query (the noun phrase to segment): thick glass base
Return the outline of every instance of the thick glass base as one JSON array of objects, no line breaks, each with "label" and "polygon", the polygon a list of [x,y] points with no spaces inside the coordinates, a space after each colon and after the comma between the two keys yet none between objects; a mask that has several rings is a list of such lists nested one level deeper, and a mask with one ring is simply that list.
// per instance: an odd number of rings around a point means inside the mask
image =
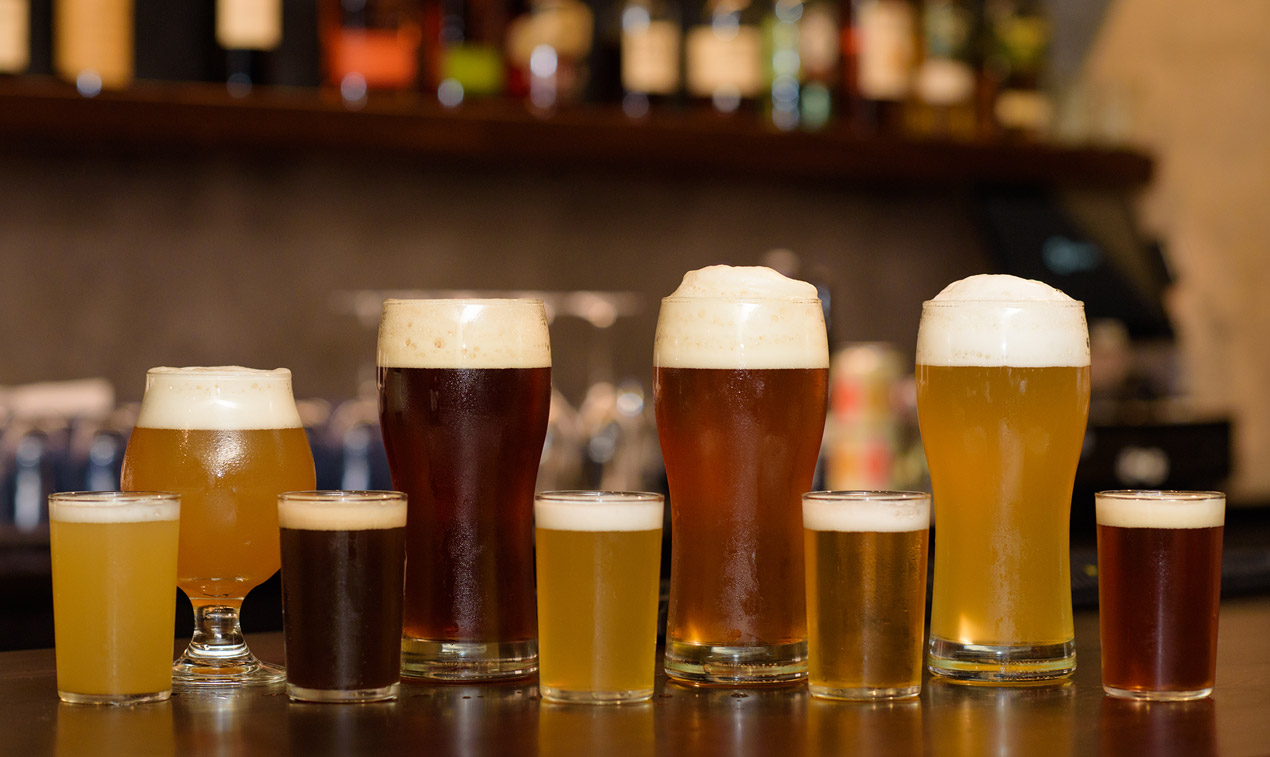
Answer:
[{"label": "thick glass base", "polygon": [[920,682],[915,685],[906,687],[845,687],[847,688],[821,685],[814,683],[809,683],[809,691],[811,695],[819,698],[841,700],[865,701],[898,699],[915,697],[920,694],[921,687]]},{"label": "thick glass base", "polygon": [[746,685],[781,684],[799,681],[807,678],[807,645],[805,641],[776,645],[735,646],[700,644],[667,640],[664,663],[666,675],[676,681],[693,685]]},{"label": "thick glass base", "polygon": [[1143,701],[1157,701],[1172,702],[1190,701],[1209,697],[1213,692],[1213,687],[1183,691],[1160,691],[1133,689],[1122,689],[1104,684],[1103,688],[1107,695],[1119,698]]},{"label": "thick glass base", "polygon": [[428,640],[404,637],[402,641],[402,676],[447,681],[497,680],[527,677],[538,671],[537,640],[497,643]]},{"label": "thick glass base", "polygon": [[173,687],[180,689],[252,685],[273,685],[282,683],[285,679],[285,671],[282,667],[261,661],[248,651],[240,655],[221,658],[193,655],[189,649],[173,665]]},{"label": "thick glass base", "polygon": [[541,698],[547,701],[563,703],[598,705],[613,705],[627,703],[643,702],[650,700],[654,692],[653,688],[620,691],[581,691],[567,690],[540,684],[539,691]]},{"label": "thick glass base", "polygon": [[150,693],[132,694],[85,694],[58,690],[58,696],[61,701],[73,704],[83,704],[117,706],[123,706],[165,701],[171,698],[171,690]]},{"label": "thick glass base", "polygon": [[948,640],[933,636],[929,640],[927,660],[929,672],[954,683],[994,685],[1039,685],[1054,682],[1071,676],[1077,667],[1074,641],[1048,645],[982,645]]},{"label": "thick glass base", "polygon": [[400,684],[396,682],[383,687],[360,689],[317,689],[301,687],[288,682],[285,688],[290,699],[298,701],[321,703],[354,703],[392,700],[397,698]]}]

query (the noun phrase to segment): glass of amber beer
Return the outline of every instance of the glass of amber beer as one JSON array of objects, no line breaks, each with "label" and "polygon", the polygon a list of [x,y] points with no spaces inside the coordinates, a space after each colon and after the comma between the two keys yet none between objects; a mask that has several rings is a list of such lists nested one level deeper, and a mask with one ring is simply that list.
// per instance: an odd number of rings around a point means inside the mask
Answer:
[{"label": "glass of amber beer", "polygon": [[167,492],[74,492],[49,495],[50,539],[58,696],[69,703],[128,704],[169,699],[172,683],[171,663],[180,507],[180,495]]},{"label": "glass of amber beer", "polygon": [[1105,692],[1113,696],[1133,699],[1183,701],[1210,696],[1215,681],[1225,495],[1218,492],[1117,490],[1096,493],[1096,506],[1102,679]]},{"label": "glass of amber beer", "polygon": [[749,684],[798,680],[807,675],[801,494],[810,489],[826,415],[828,350],[823,312],[814,287],[764,268],[715,266],[687,273],[678,289],[662,301],[654,347],[655,412],[670,492],[672,555],[665,663],[666,674],[685,683]]},{"label": "glass of amber beer", "polygon": [[381,426],[394,487],[408,495],[402,675],[441,679],[493,679],[531,675],[537,667],[532,518],[535,480],[545,438],[550,398],[550,343],[543,301],[535,299],[388,300],[384,304],[378,339],[378,377]]},{"label": "glass of amber beer", "polygon": [[291,375],[287,369],[261,370],[228,366],[217,367],[154,368],[147,372],[146,388],[137,421],[126,448],[121,475],[123,490],[166,490],[180,493],[182,501],[177,583],[190,599],[196,615],[191,643],[173,667],[176,686],[214,686],[282,682],[283,669],[261,662],[248,650],[239,625],[239,612],[246,593],[273,575],[280,567],[277,496],[284,491],[310,489],[316,484],[313,457],[292,396]]},{"label": "glass of amber beer", "polygon": [[312,491],[283,493],[278,499],[282,569],[282,594],[288,695],[294,700],[320,702],[358,702],[395,699],[399,688],[407,501],[404,493],[385,491]]},{"label": "glass of amber beer", "polygon": [[803,496],[808,632],[809,691],[813,696],[836,699],[888,699],[916,696],[920,693],[924,632],[930,495],[922,492],[874,491],[809,492]]},{"label": "glass of amber beer", "polygon": [[663,495],[643,492],[565,491],[538,494],[535,498],[537,591],[539,630],[539,689],[543,698],[551,701],[602,704],[643,701],[652,697],[654,684],[661,536],[664,508]]},{"label": "glass of amber beer", "polygon": [[1041,682],[1066,677],[1076,669],[1069,569],[1069,524],[1072,488],[1087,418],[1090,388],[1088,339],[1083,304],[1040,282],[999,275],[980,275],[951,284],[923,306],[916,353],[917,400],[922,439],[930,471],[935,512],[934,582],[928,653],[930,671],[954,681],[989,683]]}]

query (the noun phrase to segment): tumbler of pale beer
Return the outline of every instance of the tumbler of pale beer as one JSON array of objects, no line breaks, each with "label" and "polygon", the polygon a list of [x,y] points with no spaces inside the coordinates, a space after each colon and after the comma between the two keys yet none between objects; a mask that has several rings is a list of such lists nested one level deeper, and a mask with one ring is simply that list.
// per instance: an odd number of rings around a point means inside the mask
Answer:
[{"label": "tumbler of pale beer", "polygon": [[999,275],[980,275],[951,284],[923,307],[915,355],[920,430],[932,481],[935,515],[934,585],[927,661],[931,672],[957,682],[1038,682],[1069,676],[1075,668],[1069,565],[1069,518],[1075,470],[1083,440],[1089,402],[1089,348],[1083,304],[1040,282]]},{"label": "tumbler of pale beer", "polygon": [[661,539],[664,505],[662,495],[648,492],[563,491],[538,494],[535,498],[536,552],[539,647],[539,689],[544,700],[594,704],[614,704],[647,700],[652,697],[654,684]]},{"label": "tumbler of pale beer", "polygon": [[810,694],[821,698],[863,700],[911,697],[920,694],[924,632],[930,495],[922,492],[878,491],[832,491],[807,493],[802,497],[805,538],[809,682]]},{"label": "tumbler of pale beer", "polygon": [[532,518],[534,487],[545,436],[550,398],[551,355],[544,304],[538,299],[388,300],[384,304],[378,339],[378,379],[381,426],[394,487],[408,495],[402,672],[405,676],[444,679],[493,679],[530,675],[537,667]]},{"label": "tumbler of pale beer", "polygon": [[282,565],[282,591],[287,692],[292,700],[323,702],[361,702],[395,699],[399,688],[407,499],[403,493],[390,491],[312,491],[283,493],[278,499]]},{"label": "tumbler of pale beer", "polygon": [[182,497],[178,583],[193,605],[195,616],[193,639],[174,667],[174,683],[179,687],[282,683],[283,669],[257,660],[249,651],[240,630],[239,613],[245,594],[277,572],[280,564],[277,497],[283,491],[311,489],[316,485],[313,457],[293,399],[290,373],[287,369],[263,370],[227,366],[219,367],[152,368],[147,374],[146,389],[135,427],[128,441],[121,473],[121,488],[128,490],[165,490],[178,492]]},{"label": "tumbler of pale beer", "polygon": [[1133,699],[1182,701],[1210,696],[1215,681],[1225,495],[1217,492],[1119,490],[1096,493],[1096,506],[1100,626],[1103,688],[1111,696]]},{"label": "tumbler of pale beer", "polygon": [[69,703],[130,704],[169,699],[172,685],[171,657],[175,607],[180,496],[169,492],[78,492],[53,494],[49,496],[50,539],[58,696]]},{"label": "tumbler of pale beer", "polygon": [[826,415],[828,350],[822,309],[813,286],[764,268],[715,266],[687,273],[678,289],[662,301],[655,339],[654,380],[656,419],[670,493],[672,554],[665,661],[666,674],[683,682],[748,684],[796,680],[806,677],[806,631],[801,494],[810,489]]}]

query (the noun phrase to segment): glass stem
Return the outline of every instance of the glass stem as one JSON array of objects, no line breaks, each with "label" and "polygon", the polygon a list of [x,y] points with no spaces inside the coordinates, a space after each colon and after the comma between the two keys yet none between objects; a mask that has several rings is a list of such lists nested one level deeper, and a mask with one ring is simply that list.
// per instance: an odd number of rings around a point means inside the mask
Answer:
[{"label": "glass stem", "polygon": [[242,633],[239,618],[241,600],[227,600],[221,599],[219,604],[194,604],[195,619],[192,638],[187,653],[190,657],[222,659],[248,656],[249,652]]}]

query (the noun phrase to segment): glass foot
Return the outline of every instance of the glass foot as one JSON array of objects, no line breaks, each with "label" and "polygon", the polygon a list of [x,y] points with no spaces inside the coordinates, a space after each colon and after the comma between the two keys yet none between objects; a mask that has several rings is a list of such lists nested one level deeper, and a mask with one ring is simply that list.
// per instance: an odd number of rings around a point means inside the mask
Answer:
[{"label": "glass foot", "polygon": [[188,650],[173,666],[173,684],[176,689],[250,685],[266,685],[279,684],[285,681],[285,668],[261,661],[249,652],[232,658],[208,659],[191,655]]}]

